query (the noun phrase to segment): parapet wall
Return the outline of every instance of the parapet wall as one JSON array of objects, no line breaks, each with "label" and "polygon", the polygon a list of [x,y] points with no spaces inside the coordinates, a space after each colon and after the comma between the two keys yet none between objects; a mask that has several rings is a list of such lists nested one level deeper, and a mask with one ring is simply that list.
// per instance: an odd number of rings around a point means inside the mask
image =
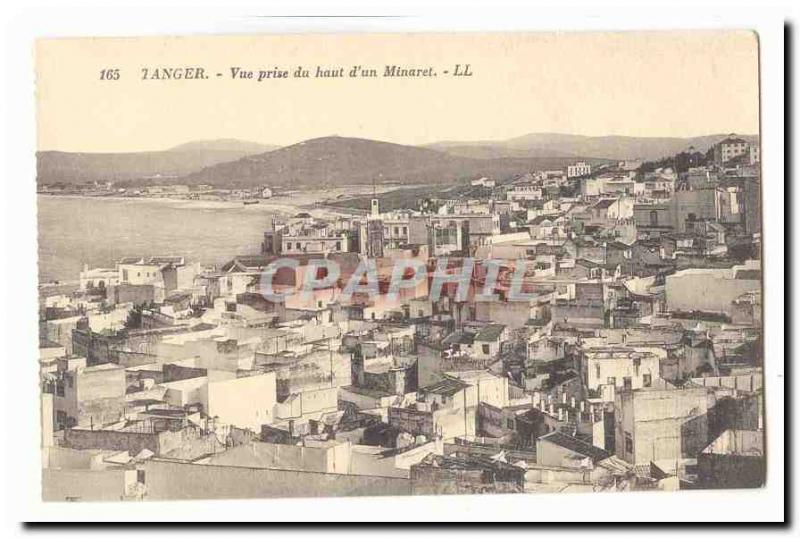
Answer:
[{"label": "parapet wall", "polygon": [[144,463],[147,493],[145,499],[150,500],[205,499],[263,498],[408,495],[412,492],[409,479],[369,476],[364,476],[209,465],[182,463],[155,460]]}]

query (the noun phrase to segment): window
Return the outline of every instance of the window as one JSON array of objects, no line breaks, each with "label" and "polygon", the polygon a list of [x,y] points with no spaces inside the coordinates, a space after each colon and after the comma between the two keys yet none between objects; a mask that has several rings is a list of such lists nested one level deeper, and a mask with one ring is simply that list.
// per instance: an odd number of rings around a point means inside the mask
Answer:
[{"label": "window", "polygon": [[296,242],[295,244],[295,248],[298,250],[302,249],[301,248],[301,244],[300,242]]},{"label": "window", "polygon": [[482,350],[483,354],[487,355],[490,354],[490,348],[489,344],[483,344],[482,346]]},{"label": "window", "polygon": [[292,250],[292,245],[291,243],[287,243],[286,246],[286,250]]},{"label": "window", "polygon": [[515,424],[514,419],[507,419],[506,426],[507,429],[515,429]]},{"label": "window", "polygon": [[601,376],[601,370],[600,365],[601,364],[597,363],[595,365],[595,377],[599,379]]},{"label": "window", "polygon": [[653,226],[657,226],[658,224],[658,212],[655,210],[651,210],[649,216],[650,214],[650,225]]},{"label": "window", "polygon": [[646,387],[650,387],[652,382],[652,379],[651,374],[644,374],[643,377],[643,386]]},{"label": "window", "polygon": [[641,358],[634,358],[633,361],[634,371],[635,375],[639,376],[639,372],[641,364]]},{"label": "window", "polygon": [[627,432],[625,432],[625,449],[626,453],[633,453],[633,442],[631,434]]},{"label": "window", "polygon": [[632,381],[631,377],[623,377],[623,387],[629,391],[632,387]]}]

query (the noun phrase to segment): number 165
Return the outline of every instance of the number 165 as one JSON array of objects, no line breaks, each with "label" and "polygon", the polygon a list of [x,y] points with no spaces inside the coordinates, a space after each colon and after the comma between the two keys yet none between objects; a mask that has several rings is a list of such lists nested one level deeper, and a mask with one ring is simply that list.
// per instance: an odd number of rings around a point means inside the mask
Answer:
[{"label": "number 165", "polygon": [[100,76],[100,80],[119,80],[120,74],[119,75],[119,69],[105,69],[101,70]]}]

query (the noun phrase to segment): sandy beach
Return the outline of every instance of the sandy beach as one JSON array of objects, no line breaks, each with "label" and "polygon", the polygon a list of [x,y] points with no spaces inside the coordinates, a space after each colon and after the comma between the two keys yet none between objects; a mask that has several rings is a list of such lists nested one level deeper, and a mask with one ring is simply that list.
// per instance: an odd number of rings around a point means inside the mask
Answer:
[{"label": "sandy beach", "polygon": [[[282,216],[291,216],[300,211],[305,211],[317,218],[335,218],[341,216],[351,216],[359,212],[355,210],[321,205],[327,202],[356,198],[373,192],[372,186],[359,185],[357,186],[345,186],[321,190],[300,190],[283,192],[267,199],[256,199],[257,203],[244,204],[244,200],[187,199],[172,197],[148,196],[121,196],[117,195],[103,196],[67,195],[40,193],[41,195],[72,199],[95,199],[127,201],[155,202],[169,205],[178,209],[199,209],[218,210],[233,209],[269,213],[276,213]],[[379,194],[402,188],[400,185],[376,187],[374,191]]]}]

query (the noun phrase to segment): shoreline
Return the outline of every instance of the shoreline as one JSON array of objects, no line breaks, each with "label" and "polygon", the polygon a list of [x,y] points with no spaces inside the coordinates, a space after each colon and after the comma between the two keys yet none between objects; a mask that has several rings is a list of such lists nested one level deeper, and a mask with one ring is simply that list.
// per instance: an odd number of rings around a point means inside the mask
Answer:
[{"label": "shoreline", "polygon": [[[321,205],[334,200],[338,194],[354,192],[344,188],[328,190],[290,192],[268,199],[259,200],[258,204],[243,204],[244,200],[203,200],[156,196],[120,196],[115,193],[104,196],[74,194],[37,193],[37,227],[40,233],[56,234],[71,233],[61,224],[55,224],[62,229],[54,232],[51,228],[55,223],[64,222],[60,216],[62,212],[68,212],[74,220],[82,221],[81,213],[86,212],[94,214],[93,208],[97,208],[103,214],[123,214],[131,216],[156,214],[168,219],[173,218],[183,221],[209,220],[227,223],[245,221],[268,221],[271,216],[284,220],[304,211],[321,220],[334,220],[340,218],[351,218],[362,213],[343,208]],[[49,250],[41,250],[42,240],[40,236],[38,256],[39,266],[37,286],[41,294],[49,294],[70,287],[77,287],[80,265],[72,261],[69,254],[62,260],[46,258]],[[222,241],[216,246],[216,240],[209,237],[204,248],[214,251],[227,251],[232,249]],[[203,263],[220,263],[216,256],[207,258],[201,256],[195,259]],[[260,238],[253,237],[249,250],[257,252]],[[354,191],[357,197],[372,189],[367,187]],[[85,255],[86,259],[93,260],[91,253],[95,250],[90,248]],[[231,255],[247,253],[246,246]],[[99,234],[100,246],[104,244],[103,234]],[[195,245],[198,241],[190,240],[188,246]],[[106,245],[106,250],[115,248]]]},{"label": "shoreline", "polygon": [[[37,199],[44,198],[82,200],[105,200],[121,202],[148,202],[175,206],[176,209],[244,209],[250,211],[257,211],[279,213],[283,216],[290,216],[301,211],[308,212],[319,218],[346,216],[351,216],[362,213],[357,210],[329,205],[329,202],[351,198],[359,198],[372,192],[372,187],[360,185],[338,187],[331,189],[302,190],[292,191],[265,199],[240,199],[236,200],[224,199],[193,199],[180,197],[67,194],[37,192]],[[403,188],[402,186],[377,188],[375,192],[379,194]],[[244,203],[256,201],[259,203]],[[343,195],[347,197],[338,198]]]}]

